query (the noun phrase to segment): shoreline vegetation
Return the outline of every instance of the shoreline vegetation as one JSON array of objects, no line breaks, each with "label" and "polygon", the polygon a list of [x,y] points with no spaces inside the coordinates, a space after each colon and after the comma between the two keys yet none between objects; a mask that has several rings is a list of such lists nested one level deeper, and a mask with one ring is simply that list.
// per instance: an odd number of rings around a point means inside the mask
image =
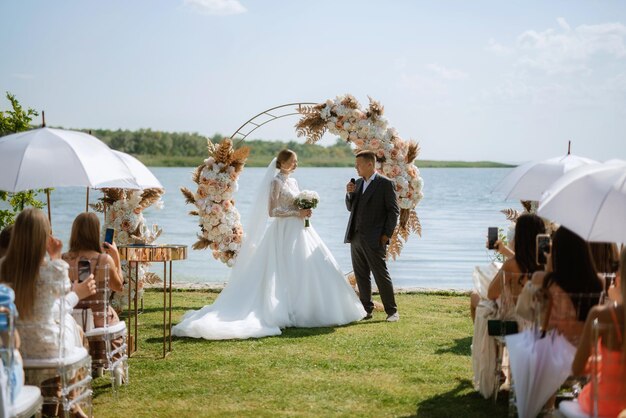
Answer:
[{"label": "shoreline vegetation", "polygon": [[[208,138],[197,133],[187,133],[154,131],[150,129],[142,129],[134,131],[126,130],[82,129],[81,131],[91,133],[114,149],[133,155],[148,167],[194,167],[200,165],[207,156],[207,138],[215,144],[224,138],[219,132]],[[300,167],[354,167],[354,155],[350,144],[338,137],[334,145],[326,146],[293,141],[286,141],[251,139],[239,142],[235,141],[235,149],[244,145],[250,147],[250,155],[245,166],[252,167],[264,167],[281,149],[290,148],[298,154]],[[509,168],[515,165],[489,161],[438,161],[416,159],[416,165],[420,168]]]}]

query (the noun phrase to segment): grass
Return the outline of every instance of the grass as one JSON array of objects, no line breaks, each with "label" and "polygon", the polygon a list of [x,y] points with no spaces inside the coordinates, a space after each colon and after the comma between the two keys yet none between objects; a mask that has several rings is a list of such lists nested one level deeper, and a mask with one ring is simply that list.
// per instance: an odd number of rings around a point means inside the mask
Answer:
[{"label": "grass", "polygon": [[[308,329],[286,329],[281,336],[253,340],[211,341],[177,338],[173,342],[173,352],[165,359],[160,358],[162,350],[162,292],[145,292],[145,313],[140,315],[139,350],[130,360],[130,384],[119,389],[116,398],[106,378],[94,380],[94,415],[98,417],[280,416],[437,417],[461,416],[466,417],[505,416],[506,403],[484,399],[473,390],[470,349],[472,328],[468,313],[468,296],[455,294],[401,294],[396,297],[402,319],[397,323],[387,323],[383,313],[375,313],[374,319],[341,327]],[[196,309],[214,300],[216,294],[209,292],[173,292],[174,324],[187,309]]]}]

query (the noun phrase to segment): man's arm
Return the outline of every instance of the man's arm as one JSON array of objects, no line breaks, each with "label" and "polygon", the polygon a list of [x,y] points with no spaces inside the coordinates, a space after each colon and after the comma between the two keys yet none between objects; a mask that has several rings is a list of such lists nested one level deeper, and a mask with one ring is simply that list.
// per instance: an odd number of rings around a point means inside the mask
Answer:
[{"label": "man's arm", "polygon": [[385,181],[384,196],[386,215],[385,225],[384,230],[384,234],[389,238],[391,237],[395,228],[397,224],[398,218],[400,212],[397,200],[397,196],[394,189],[393,184],[390,180]]}]

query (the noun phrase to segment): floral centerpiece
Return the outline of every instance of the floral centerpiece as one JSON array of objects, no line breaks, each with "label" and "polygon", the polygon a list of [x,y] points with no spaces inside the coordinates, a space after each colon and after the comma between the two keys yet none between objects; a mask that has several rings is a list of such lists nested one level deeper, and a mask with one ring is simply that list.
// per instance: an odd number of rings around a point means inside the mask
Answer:
[{"label": "floral centerpiece", "polygon": [[[295,205],[300,209],[312,209],[316,208],[319,202],[319,196],[316,192],[307,190],[302,190],[296,197],[294,201]],[[310,226],[310,218],[306,216],[304,225],[306,228]]]},{"label": "floral centerpiece", "polygon": [[212,144],[209,139],[208,144],[209,157],[194,172],[192,179],[198,186],[195,193],[185,187],[180,189],[186,199],[186,203],[195,205],[196,210],[190,211],[190,215],[199,216],[200,233],[197,241],[191,248],[196,249],[211,249],[214,257],[229,266],[233,266],[241,246],[243,235],[243,228],[240,221],[240,215],[232,198],[238,187],[237,180],[242,170],[249,153],[249,147],[242,147],[235,150],[230,139],[224,139],[217,145]]},{"label": "floral centerpiece", "polygon": [[306,137],[308,143],[315,143],[328,131],[355,145],[355,153],[364,150],[373,151],[377,157],[377,171],[388,177],[394,182],[401,212],[400,221],[391,239],[387,254],[395,259],[400,254],[403,244],[412,232],[421,234],[421,226],[415,209],[423,197],[423,180],[414,162],[420,150],[416,142],[403,140],[394,128],[390,127],[387,120],[383,115],[384,107],[369,97],[369,106],[364,110],[353,96],[346,94],[317,105],[300,107],[299,111],[303,116],[296,125],[297,135]]},{"label": "floral centerpiece", "polygon": [[[115,188],[102,189],[103,196],[98,203],[90,205],[97,211],[104,213],[103,233],[108,228],[112,228],[116,231],[114,238],[116,245],[143,244],[152,244],[160,235],[163,230],[155,224],[148,228],[143,213],[145,209],[153,205],[160,210],[163,206],[161,199],[164,189],[131,190]],[[159,280],[157,276],[148,272],[150,263],[139,263],[137,276],[133,278],[126,261],[122,261],[123,276],[131,278],[130,283],[126,283],[122,292],[115,293],[111,303],[116,310],[121,311],[126,307],[128,299],[128,292],[131,292],[132,299],[136,280],[139,291],[138,298],[142,295],[144,282],[155,282]]]}]

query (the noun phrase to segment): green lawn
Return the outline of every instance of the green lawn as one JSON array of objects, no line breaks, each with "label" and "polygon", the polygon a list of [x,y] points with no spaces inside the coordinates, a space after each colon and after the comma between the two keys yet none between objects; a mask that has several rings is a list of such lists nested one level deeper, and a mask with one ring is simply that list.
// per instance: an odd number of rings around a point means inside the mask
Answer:
[{"label": "green lawn", "polygon": [[[173,343],[173,353],[161,360],[162,292],[145,292],[145,313],[140,315],[139,350],[130,360],[130,385],[122,387],[115,398],[107,379],[101,378],[94,381],[94,411],[96,417],[270,416],[449,417],[506,416],[504,400],[496,405],[473,391],[471,383],[471,361],[470,350],[472,327],[468,312],[468,297],[464,295],[425,293],[397,295],[401,320],[397,323],[386,323],[384,313],[375,313],[374,319],[342,327],[309,329],[286,329],[282,336],[240,341],[211,341],[176,338]],[[175,292],[173,296],[174,322],[188,309],[196,309],[212,301],[217,294],[205,292]]]}]

